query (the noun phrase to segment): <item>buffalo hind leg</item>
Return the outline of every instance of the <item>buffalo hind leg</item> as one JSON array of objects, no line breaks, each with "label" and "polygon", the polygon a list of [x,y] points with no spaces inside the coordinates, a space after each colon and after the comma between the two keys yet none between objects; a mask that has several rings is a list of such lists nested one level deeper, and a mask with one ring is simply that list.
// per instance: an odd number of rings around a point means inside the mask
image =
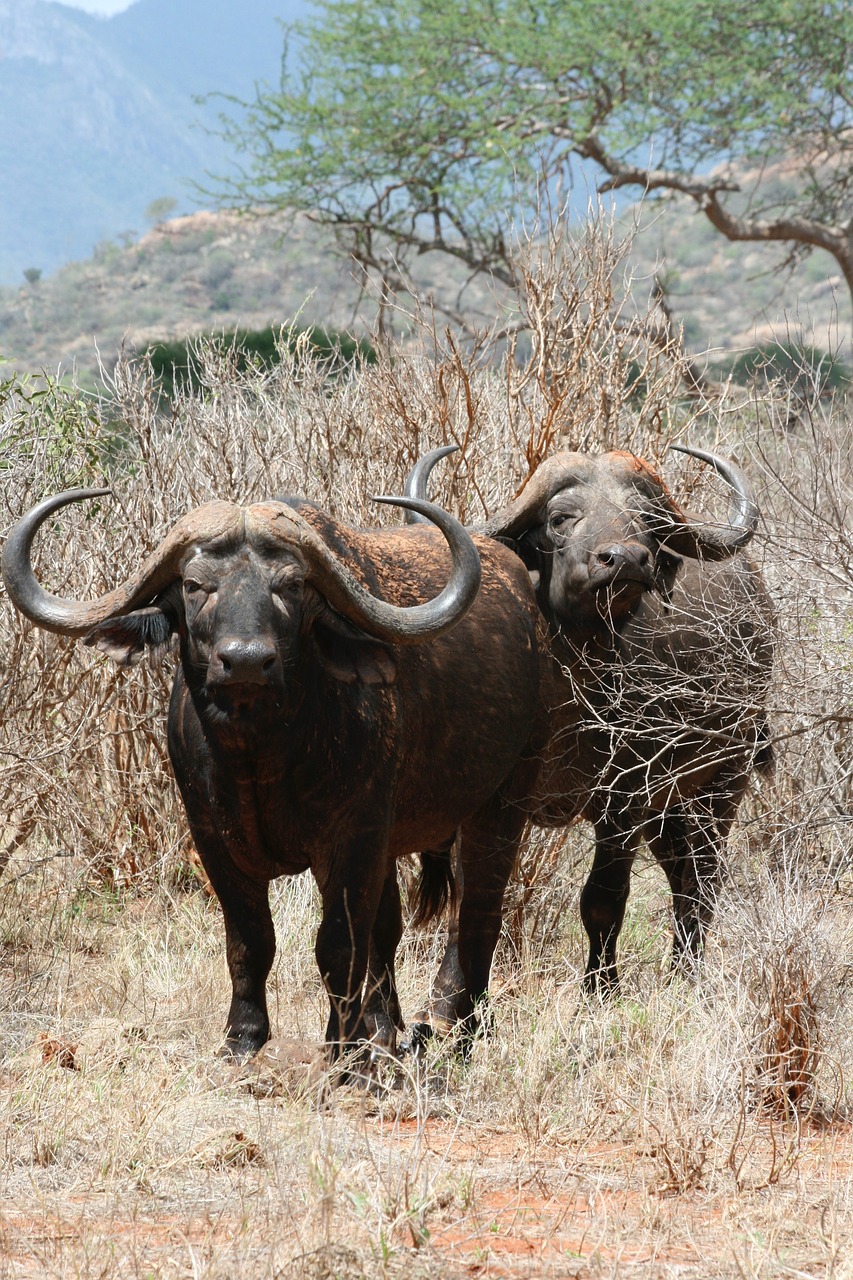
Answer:
[{"label": "buffalo hind leg", "polygon": [[455,899],[449,909],[445,949],[438,972],[434,980],[427,1005],[416,1014],[410,1033],[412,1047],[417,1049],[423,1041],[435,1034],[445,1035],[452,1031],[459,1017],[458,1008],[464,992],[465,982],[459,962],[458,946],[459,926],[459,905],[464,892],[464,874],[458,852],[458,840],[453,847],[442,851],[454,859]]},{"label": "buffalo hind leg", "polygon": [[504,893],[516,860],[520,839],[526,823],[524,807],[518,797],[527,775],[521,775],[511,793],[497,796],[462,828],[457,880],[460,893],[457,910],[452,913],[446,946],[429,1011],[413,1029],[412,1044],[417,1049],[419,1039],[460,1024],[468,1048],[477,1029],[477,1006],[486,999],[493,956],[500,934]]},{"label": "buffalo hind leg", "polygon": [[738,804],[729,791],[699,798],[669,810],[655,820],[647,837],[651,849],[667,875],[673,897],[673,930],[672,971],[691,975],[696,973],[703,955],[707,933],[713,919],[721,878],[724,850]]},{"label": "buffalo hind leg", "polygon": [[404,1028],[395,979],[395,955],[403,930],[402,913],[396,866],[392,866],[385,880],[372,932],[369,950],[364,1015],[369,1036],[374,1045],[390,1054],[395,1052],[397,1031]]},{"label": "buffalo hind leg", "polygon": [[630,887],[630,875],[639,842],[639,832],[631,828],[624,830],[612,822],[603,820],[595,825],[596,844],[593,864],[580,897],[581,918],[589,940],[589,950],[583,988],[588,994],[609,995],[618,990],[619,980],[616,956],[618,937],[623,923]]}]

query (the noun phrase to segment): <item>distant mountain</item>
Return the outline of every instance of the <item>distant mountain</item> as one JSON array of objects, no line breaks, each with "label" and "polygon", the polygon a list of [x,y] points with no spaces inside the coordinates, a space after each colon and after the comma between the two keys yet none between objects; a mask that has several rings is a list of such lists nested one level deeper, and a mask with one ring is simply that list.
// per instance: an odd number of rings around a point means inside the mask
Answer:
[{"label": "distant mountain", "polygon": [[250,99],[256,82],[278,83],[283,36],[277,19],[289,20],[303,13],[307,0],[142,0],[113,18],[99,18],[48,0],[0,0],[0,168],[3,192],[0,214],[0,282],[16,283],[29,266],[48,272],[70,259],[88,256],[100,240],[145,230],[145,209],[155,198],[173,196],[180,212],[198,208],[201,201],[190,188],[189,179],[203,180],[206,171],[223,172],[230,162],[220,139],[208,133],[224,103],[214,101],[199,107],[192,95],[220,92]]},{"label": "distant mountain", "polygon": [[103,46],[111,49],[127,69],[151,87],[178,88],[182,95],[199,95],[215,92],[248,96],[257,80],[277,82],[283,43],[280,22],[291,22],[308,8],[304,0],[140,0],[135,5],[108,20],[88,18],[88,26],[100,29]]},{"label": "distant mountain", "polygon": [[[240,327],[259,329],[271,324],[319,325],[362,333],[374,320],[376,307],[354,276],[353,266],[335,252],[329,233],[302,216],[292,220],[282,216],[246,217],[233,212],[200,211],[159,224],[134,245],[103,245],[91,259],[68,264],[37,282],[0,288],[0,379],[9,372],[9,362],[21,371],[69,371],[73,366],[85,386],[97,382],[99,360],[112,369],[121,345],[140,351],[149,343]],[[421,286],[453,302],[466,281],[466,271],[431,255],[419,262]],[[464,292],[469,315],[487,322],[494,317],[495,293],[486,281],[474,280]]]}]

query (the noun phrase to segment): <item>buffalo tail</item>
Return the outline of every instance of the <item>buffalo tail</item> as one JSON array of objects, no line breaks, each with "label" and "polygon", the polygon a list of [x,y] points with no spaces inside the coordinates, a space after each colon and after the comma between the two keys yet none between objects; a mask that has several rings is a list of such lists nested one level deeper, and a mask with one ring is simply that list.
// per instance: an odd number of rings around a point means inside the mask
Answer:
[{"label": "buffalo tail", "polygon": [[412,921],[415,927],[421,927],[440,915],[447,906],[455,902],[457,893],[455,877],[452,862],[452,844],[445,849],[424,851],[419,854],[421,865],[420,873],[411,895]]}]

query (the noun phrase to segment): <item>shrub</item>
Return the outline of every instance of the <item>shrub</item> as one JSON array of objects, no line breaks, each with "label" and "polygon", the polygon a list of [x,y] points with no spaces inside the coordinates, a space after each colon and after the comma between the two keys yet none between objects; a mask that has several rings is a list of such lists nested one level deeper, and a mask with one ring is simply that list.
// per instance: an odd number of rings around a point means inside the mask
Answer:
[{"label": "shrub", "polygon": [[[419,337],[370,344],[320,329],[272,328],[154,345],[142,360],[119,360],[110,394],[98,404],[60,389],[16,388],[4,411],[3,523],[52,490],[111,479],[122,516],[105,520],[88,508],[62,514],[60,538],[44,535],[50,585],[79,594],[105,590],[166,532],[178,514],[213,497],[249,502],[279,492],[299,492],[347,521],[381,523],[399,518],[370,508],[370,494],[398,490],[416,457],[437,444],[456,443],[463,448],[434,477],[435,499],[464,519],[476,521],[517,492],[533,468],[556,449],[628,448],[662,467],[670,440],[689,438],[738,455],[756,480],[768,537],[752,544],[779,608],[780,691],[774,711],[779,766],[775,818],[763,812],[754,832],[760,844],[778,824],[809,824],[809,856],[839,881],[852,865],[849,813],[853,746],[846,709],[853,554],[848,527],[851,443],[842,413],[813,399],[812,429],[793,436],[771,396],[758,416],[738,392],[714,403],[682,396],[684,358],[676,342],[648,341],[647,318],[624,315],[625,293],[617,283],[624,249],[599,227],[582,240],[543,246],[522,263],[524,340],[485,332],[469,342],[426,321]],[[37,816],[31,837],[56,848],[74,843],[107,873],[129,878],[173,861],[186,840],[161,737],[167,679],[164,666],[117,672],[91,652],[29,629],[3,604],[0,641],[8,687],[4,728],[9,774],[8,811]],[[525,919],[547,919],[567,905],[553,896],[550,856],[541,873],[527,864],[520,869]],[[681,500],[724,518],[727,500],[713,481],[697,488],[698,468],[668,463],[664,469]]]},{"label": "shrub", "polygon": [[262,330],[235,329],[216,335],[155,343],[146,348],[144,355],[160,385],[164,395],[171,398],[178,391],[200,391],[204,388],[203,370],[206,359],[204,344],[209,343],[224,356],[228,356],[235,373],[243,373],[252,368],[269,370],[278,364],[284,351],[308,353],[337,370],[375,361],[376,353],[369,341],[316,326],[304,329],[272,325]]},{"label": "shrub", "polygon": [[808,398],[814,388],[820,394],[841,390],[850,390],[853,370],[837,355],[813,346],[786,342],[782,343],[770,342],[761,345],[738,356],[730,366],[731,377],[744,386],[759,377],[766,382],[779,380]]}]

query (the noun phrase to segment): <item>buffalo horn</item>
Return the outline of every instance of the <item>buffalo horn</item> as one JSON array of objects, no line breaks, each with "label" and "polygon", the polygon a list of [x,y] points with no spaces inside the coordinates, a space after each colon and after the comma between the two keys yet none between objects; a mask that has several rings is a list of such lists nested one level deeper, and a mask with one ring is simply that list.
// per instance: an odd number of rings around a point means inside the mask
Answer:
[{"label": "buffalo horn", "polygon": [[[408,498],[426,498],[428,480],[432,470],[439,460],[459,450],[459,446],[455,444],[441,447],[431,451],[419,458],[406,480],[403,494]],[[413,510],[406,510],[405,523],[409,524],[424,523],[429,523],[428,519]]]},{"label": "buffalo horn", "polygon": [[[708,451],[682,445],[670,445],[672,449],[685,453],[711,465],[730,487],[732,495],[728,524],[724,526],[688,519],[656,478],[657,501],[667,520],[666,544],[679,554],[715,560],[727,558],[747,544],[755,533],[759,516],[746,475],[736,464]],[[574,481],[579,454],[558,453],[542,463],[530,477],[520,495],[481,525],[474,526],[475,531],[489,537],[517,538],[545,519],[547,503],[561,489]],[[425,498],[431,470],[448,450],[436,449],[421,457],[407,480],[405,493]]]},{"label": "buffalo horn", "polygon": [[[239,507],[215,501],[185,515],[128,581],[92,602],[79,602],[52,595],[38,583],[31,565],[31,547],[38,530],[49,517],[69,503],[110,495],[108,489],[75,489],[43,500],[13,526],[2,552],[2,575],[11,600],[29,619],[47,630],[82,637],[100,622],[148,603],[176,579],[184,553],[194,544],[241,531],[243,515]],[[401,608],[370,596],[307,523],[296,518],[300,530],[298,541],[312,552],[313,575],[333,605],[369,634],[392,643],[419,643],[447,632],[469,610],[480,584],[480,559],[467,531],[453,516],[423,499],[432,467],[456,447],[446,446],[424,455],[408,479],[405,497],[376,499],[401,507],[438,525],[451,548],[452,566],[451,579],[437,598],[419,605]],[[732,489],[732,503],[727,527],[688,520],[662,489],[663,508],[672,521],[665,535],[668,544],[677,553],[716,559],[726,558],[748,543],[756,530],[759,514],[745,475],[735,464],[708,451],[677,444],[673,449],[710,464]],[[521,495],[477,530],[488,536],[516,537],[543,518],[546,501],[571,478],[571,464],[559,455],[545,461],[532,475]]]},{"label": "buffalo horn", "polygon": [[110,489],[75,489],[45,499],[20,519],[10,531],[2,552],[2,574],[10,598],[17,608],[41,628],[69,636],[83,636],[100,622],[147,604],[177,577],[182,556],[194,543],[237,530],[242,519],[240,510],[226,503],[210,503],[184,516],[131,577],[122,585],[91,602],[79,602],[56,596],[45,590],[36,579],[31,562],[32,542],[41,525],[55,512],[70,503],[110,495]]},{"label": "buffalo horn", "polygon": [[688,446],[672,444],[671,449],[696,458],[710,465],[731,488],[731,502],[727,525],[702,523],[687,517],[676,507],[677,518],[666,536],[667,545],[680,554],[693,556],[700,555],[709,560],[725,559],[745,546],[752,538],[758,525],[759,513],[746,475],[736,464],[709,451]]},{"label": "buffalo horn", "polygon": [[476,530],[489,537],[518,538],[533,526],[543,523],[546,516],[547,503],[553,495],[574,482],[576,477],[577,454],[558,453],[542,462],[529,478],[520,494]]},{"label": "buffalo horn", "polygon": [[[544,518],[545,504],[571,475],[570,467],[561,453],[542,463],[530,477],[521,494],[498,513],[482,524],[470,526],[475,533],[490,537],[517,537]],[[434,467],[444,456],[455,450],[456,446],[446,446],[428,452],[420,458],[406,480],[404,492],[409,496],[426,500],[429,478]]]},{"label": "buffalo horn", "polygon": [[[178,577],[182,558],[193,545],[243,535],[247,512],[231,503],[213,502],[185,515],[132,577],[119,587],[90,602],[79,602],[52,595],[38,583],[31,565],[31,547],[38,529],[53,513],[70,503],[109,495],[109,489],[76,489],[45,499],[14,524],[2,551],[2,573],[11,601],[40,628],[79,638],[110,617],[127,613],[149,603]],[[281,539],[302,549],[310,565],[310,575],[336,609],[370,635],[395,644],[420,643],[445,633],[463,617],[477,596],[481,575],[480,558],[469,534],[454,517],[430,503],[409,497],[376,499],[403,507],[428,518],[440,528],[450,546],[452,566],[449,582],[435,600],[409,607],[396,606],[371,596],[308,523],[290,508],[277,503],[251,510],[281,517]]]},{"label": "buffalo horn", "polygon": [[[310,578],[333,607],[369,635],[386,642],[398,644],[417,644],[436,638],[451,629],[471,607],[479,589],[481,574],[479,555],[469,533],[455,517],[431,503],[414,498],[379,496],[374,501],[399,506],[425,517],[440,528],[450,547],[452,563],[450,579],[439,595],[432,600],[415,606],[401,607],[376,598],[363,588],[351,571],[332,551],[320,535],[305,521],[299,520],[298,546],[308,561]],[[287,526],[294,517],[293,510],[287,509],[288,522],[282,528],[282,537],[288,541],[293,537]],[[277,512],[271,511],[274,520]]]}]

